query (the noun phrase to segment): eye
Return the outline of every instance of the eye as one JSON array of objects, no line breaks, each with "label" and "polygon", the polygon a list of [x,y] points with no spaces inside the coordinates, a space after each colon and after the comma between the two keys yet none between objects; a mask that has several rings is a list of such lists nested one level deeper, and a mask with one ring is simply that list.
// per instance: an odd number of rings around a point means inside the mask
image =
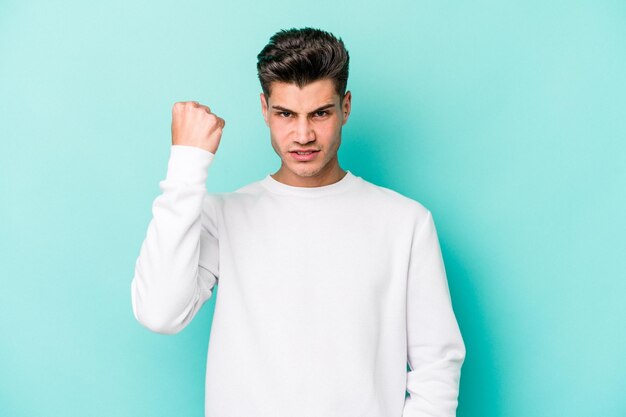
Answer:
[{"label": "eye", "polygon": [[325,116],[329,113],[328,112],[324,110],[319,110],[321,111],[316,111],[315,114],[316,116],[321,117]]},{"label": "eye", "polygon": [[282,117],[289,117],[291,114],[292,113],[285,111],[284,111],[277,113]]}]

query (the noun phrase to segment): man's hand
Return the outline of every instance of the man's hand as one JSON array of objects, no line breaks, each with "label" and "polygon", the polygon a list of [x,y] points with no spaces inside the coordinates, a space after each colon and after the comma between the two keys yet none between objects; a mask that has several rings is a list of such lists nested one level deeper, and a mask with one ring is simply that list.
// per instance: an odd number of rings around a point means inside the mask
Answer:
[{"label": "man's hand", "polygon": [[172,145],[183,145],[199,147],[213,153],[216,153],[222,134],[222,130],[225,125],[225,121],[211,112],[209,107],[201,104],[196,101],[189,102],[176,102],[173,107],[172,112]]}]

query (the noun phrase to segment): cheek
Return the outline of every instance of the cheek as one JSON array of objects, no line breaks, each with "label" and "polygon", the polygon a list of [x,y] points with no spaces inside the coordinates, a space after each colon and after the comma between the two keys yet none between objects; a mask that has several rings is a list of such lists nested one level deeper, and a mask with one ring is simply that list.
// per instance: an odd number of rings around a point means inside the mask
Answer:
[{"label": "cheek", "polygon": [[269,126],[271,135],[275,140],[279,141],[283,138],[284,138],[287,132],[287,129],[286,129],[284,124],[278,123],[271,123],[271,121]]},{"label": "cheek", "polygon": [[329,124],[320,125],[317,130],[318,138],[322,138],[325,142],[329,143],[337,141],[340,131],[340,125],[333,123],[327,123]]}]

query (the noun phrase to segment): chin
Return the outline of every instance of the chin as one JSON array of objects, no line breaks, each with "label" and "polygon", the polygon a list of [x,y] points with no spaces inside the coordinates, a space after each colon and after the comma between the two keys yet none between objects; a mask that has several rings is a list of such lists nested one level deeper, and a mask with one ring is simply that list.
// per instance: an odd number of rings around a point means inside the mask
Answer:
[{"label": "chin", "polygon": [[319,174],[320,170],[316,167],[311,167],[313,168],[309,168],[291,169],[291,171],[296,175],[302,177],[312,177],[318,174]]},{"label": "chin", "polygon": [[321,166],[318,164],[313,165],[309,165],[301,164],[301,166],[295,165],[287,164],[288,169],[295,175],[302,177],[313,177],[319,174],[323,166]]}]

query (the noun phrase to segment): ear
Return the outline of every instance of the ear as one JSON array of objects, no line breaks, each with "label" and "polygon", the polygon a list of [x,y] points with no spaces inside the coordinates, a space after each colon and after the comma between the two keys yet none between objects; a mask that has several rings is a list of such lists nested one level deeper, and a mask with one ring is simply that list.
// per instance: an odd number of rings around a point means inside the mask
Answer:
[{"label": "ear", "polygon": [[351,92],[347,91],[344,96],[342,106],[342,113],[343,119],[342,126],[346,124],[348,120],[351,110]]},{"label": "ear", "polygon": [[269,126],[268,117],[268,104],[265,97],[264,93],[260,93],[260,97],[262,110],[263,117],[267,126]]}]

